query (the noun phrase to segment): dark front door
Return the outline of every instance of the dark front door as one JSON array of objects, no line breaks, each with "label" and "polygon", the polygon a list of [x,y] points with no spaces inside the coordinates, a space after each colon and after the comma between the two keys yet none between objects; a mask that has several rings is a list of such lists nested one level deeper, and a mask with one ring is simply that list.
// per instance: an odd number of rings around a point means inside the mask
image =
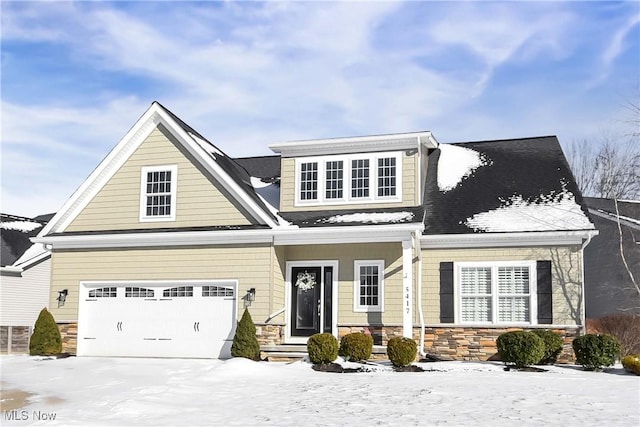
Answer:
[{"label": "dark front door", "polygon": [[291,309],[291,336],[307,337],[319,332],[321,327],[320,321],[322,277],[322,267],[293,267],[291,277]]}]

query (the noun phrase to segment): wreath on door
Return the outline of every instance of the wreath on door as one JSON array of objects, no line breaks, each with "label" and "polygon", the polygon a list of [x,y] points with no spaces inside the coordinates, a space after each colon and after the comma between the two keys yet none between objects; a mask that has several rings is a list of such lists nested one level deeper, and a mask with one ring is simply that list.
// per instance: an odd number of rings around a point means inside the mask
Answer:
[{"label": "wreath on door", "polygon": [[296,280],[295,286],[305,291],[313,289],[316,284],[316,282],[312,274],[311,274],[306,271],[303,273],[298,273],[297,278],[297,282]]}]

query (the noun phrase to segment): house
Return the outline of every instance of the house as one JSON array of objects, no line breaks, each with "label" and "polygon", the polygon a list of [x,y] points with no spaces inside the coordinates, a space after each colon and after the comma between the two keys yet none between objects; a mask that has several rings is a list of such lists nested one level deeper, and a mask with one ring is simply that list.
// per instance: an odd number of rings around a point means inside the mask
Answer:
[{"label": "house", "polygon": [[[622,254],[625,256],[628,267],[637,283],[640,283],[640,201],[622,200],[617,201],[617,211],[614,199],[585,197],[585,202],[591,217],[599,233],[585,250],[585,285],[586,315],[588,319],[614,314],[640,314],[640,296],[635,288],[623,261]],[[622,242],[622,253],[620,247]]]},{"label": "house", "polygon": [[[452,359],[485,359],[496,353],[495,337],[512,328],[549,328],[561,332],[570,341],[584,326],[583,249],[596,233],[555,136],[441,145],[430,132],[422,132],[277,143],[270,146],[276,156],[233,159],[163,106],[155,101],[34,240],[52,249],[51,311],[66,338],[65,350],[85,356],[227,357],[237,320],[246,306],[251,311],[263,351],[302,347],[310,335],[323,331],[339,337],[358,330],[372,335],[376,345],[384,345],[394,335],[416,338],[421,352]],[[63,307],[55,303],[60,292],[68,293]]]},{"label": "house", "polygon": [[28,218],[14,215],[0,214],[0,239],[1,243],[0,268],[0,351],[9,353],[28,351],[29,338],[38,315],[42,308],[49,306],[50,269],[50,252],[40,243],[32,243],[29,238],[34,237],[54,214],[44,215],[34,218]]}]

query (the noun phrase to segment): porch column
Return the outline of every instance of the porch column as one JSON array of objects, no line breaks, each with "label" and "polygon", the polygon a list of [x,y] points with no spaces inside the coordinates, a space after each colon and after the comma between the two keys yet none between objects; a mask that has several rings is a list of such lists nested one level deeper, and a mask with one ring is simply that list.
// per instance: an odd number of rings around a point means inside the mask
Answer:
[{"label": "porch column", "polygon": [[412,244],[411,240],[402,240],[403,280],[403,337],[412,338],[413,326],[412,303],[412,282],[413,284],[412,275]]}]

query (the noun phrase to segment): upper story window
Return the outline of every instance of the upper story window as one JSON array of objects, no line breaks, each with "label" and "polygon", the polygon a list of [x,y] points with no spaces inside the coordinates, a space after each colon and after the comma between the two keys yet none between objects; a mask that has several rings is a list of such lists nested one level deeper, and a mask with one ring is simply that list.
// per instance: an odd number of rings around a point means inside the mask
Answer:
[{"label": "upper story window", "polygon": [[384,152],[367,154],[339,155],[309,158],[301,158],[296,160],[296,206],[317,205],[323,204],[330,205],[353,203],[369,203],[398,202],[402,201],[401,164],[402,157],[400,152]]},{"label": "upper story window", "polygon": [[533,312],[536,306],[535,295],[535,281],[536,267],[535,262],[507,262],[503,263],[457,263],[457,284],[459,315],[460,323],[516,323],[533,324],[536,317]]},{"label": "upper story window", "polygon": [[140,221],[160,221],[175,220],[177,176],[177,165],[167,165],[165,166],[143,167],[141,173],[141,184]]}]

